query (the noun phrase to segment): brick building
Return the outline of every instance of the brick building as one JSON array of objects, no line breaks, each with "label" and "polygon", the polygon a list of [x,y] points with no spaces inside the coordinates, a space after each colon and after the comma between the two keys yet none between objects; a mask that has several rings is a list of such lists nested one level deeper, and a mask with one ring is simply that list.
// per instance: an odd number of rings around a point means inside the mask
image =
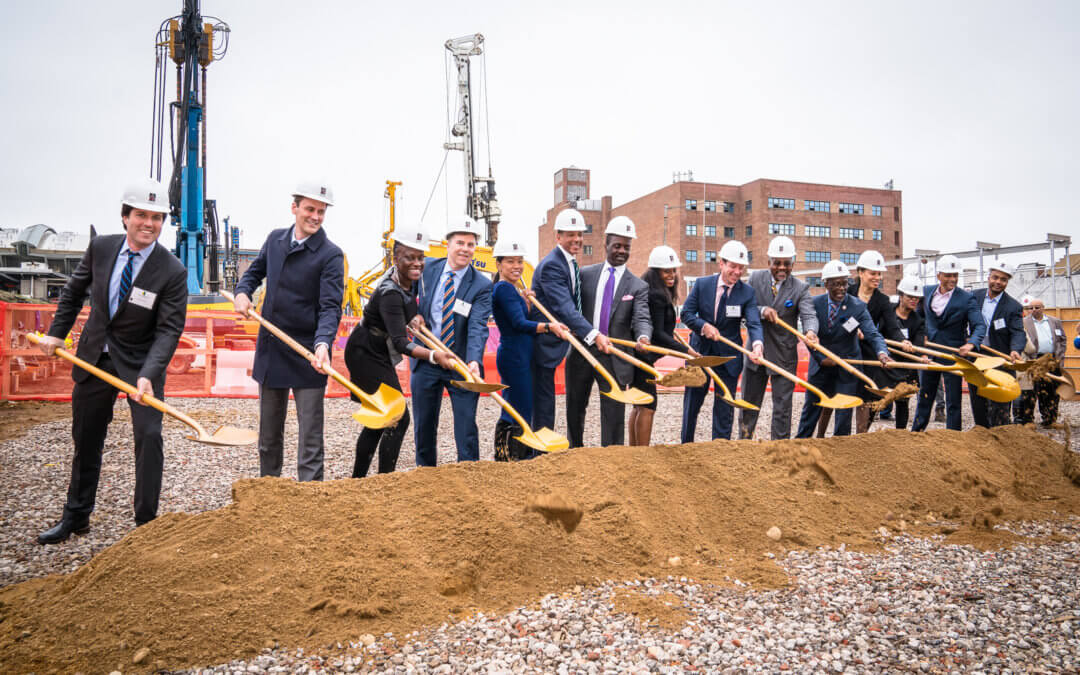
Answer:
[{"label": "brick building", "polygon": [[[795,272],[817,269],[833,258],[853,265],[862,250],[877,249],[888,261],[903,257],[902,191],[759,179],[740,186],[686,181],[678,181],[614,208],[610,195],[597,200],[590,198],[590,170],[571,167],[556,171],[554,204],[539,232],[539,252],[541,257],[555,245],[553,225],[557,213],[572,206],[582,212],[588,226],[580,259],[583,265],[604,261],[603,230],[610,218],[624,214],[636,223],[638,238],[634,243],[629,265],[636,275],[644,272],[649,251],[664,243],[678,250],[684,264],[680,272],[689,280],[716,272],[720,247],[730,239],[739,239],[749,248],[751,270],[766,267],[768,241],[779,233],[793,238],[798,251]],[[893,294],[901,272],[899,266],[888,270],[882,289]],[[819,275],[801,276],[813,285],[820,286]]]}]

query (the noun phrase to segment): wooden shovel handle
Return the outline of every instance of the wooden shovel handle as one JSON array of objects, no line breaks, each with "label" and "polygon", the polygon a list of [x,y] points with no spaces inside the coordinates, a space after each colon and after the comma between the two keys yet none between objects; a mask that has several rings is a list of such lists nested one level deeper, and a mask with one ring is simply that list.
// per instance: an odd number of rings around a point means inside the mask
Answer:
[{"label": "wooden shovel handle", "polygon": [[[831,398],[813,384],[782,368],[763,357],[758,359],[758,363],[766,367],[792,382],[801,385],[806,389],[817,395],[822,400]],[[719,338],[722,342],[748,356],[752,355],[751,351],[726,338],[721,335]]]},{"label": "wooden shovel handle", "polygon": [[[657,346],[651,345],[641,345],[645,350],[659,355],[672,356],[686,360],[696,358],[688,353],[680,352],[675,350]],[[611,337],[609,335],[609,340],[614,344],[634,348],[638,346],[637,342],[624,339]]]},{"label": "wooden shovel handle", "polygon": [[808,348],[814,349],[833,361],[842,368],[863,381],[871,387],[876,389],[877,385],[874,381],[857,368],[849,363],[818,343],[813,343],[808,340],[804,334],[777,317],[774,322],[795,335],[806,344]]},{"label": "wooden shovel handle", "polygon": [[[940,358],[948,359],[956,361],[958,357],[939,351],[922,347],[913,344],[912,347],[916,353],[921,353],[930,356],[934,356]],[[903,349],[903,342],[892,340],[886,338],[885,341],[887,345],[899,349]],[[927,344],[932,344],[934,343],[927,342]]]}]

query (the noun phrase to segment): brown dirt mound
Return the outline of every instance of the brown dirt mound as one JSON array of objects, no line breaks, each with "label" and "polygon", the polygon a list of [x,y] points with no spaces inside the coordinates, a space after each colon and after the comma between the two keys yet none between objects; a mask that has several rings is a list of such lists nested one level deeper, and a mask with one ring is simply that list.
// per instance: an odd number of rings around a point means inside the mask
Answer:
[{"label": "brown dirt mound", "polygon": [[[720,442],[644,448],[584,448],[520,463],[465,463],[355,480],[300,484],[284,479],[240,480],[235,485],[232,506],[198,515],[170,514],[136,530],[73,574],[35,580],[0,590],[0,664],[14,672],[129,670],[136,652],[149,650],[139,669],[191,667],[252,655],[268,642],[314,648],[366,634],[403,633],[474,611],[499,612],[532,602],[545,594],[600,580],[676,574],[707,583],[728,583],[735,578],[765,587],[786,584],[786,574],[764,555],[793,546],[839,545],[875,547],[880,526],[926,532],[935,514],[953,519],[950,531],[989,544],[1002,538],[985,528],[990,520],[1040,519],[1080,512],[1080,492],[1064,474],[1063,447],[1027,428],[1008,427],[963,433],[887,431],[837,439],[772,442]],[[574,532],[526,508],[527,496],[553,494],[555,486],[567,509],[584,512]],[[774,525],[784,533],[778,542],[765,535]]]},{"label": "brown dirt mound", "polygon": [[705,384],[706,380],[706,374],[702,368],[695,366],[683,366],[658,379],[655,384],[666,387],[679,387],[684,386],[699,387]]},{"label": "brown dirt mound", "polygon": [[918,387],[910,383],[905,382],[901,382],[882,398],[867,404],[872,411],[879,412],[899,399],[908,398],[918,393]]}]

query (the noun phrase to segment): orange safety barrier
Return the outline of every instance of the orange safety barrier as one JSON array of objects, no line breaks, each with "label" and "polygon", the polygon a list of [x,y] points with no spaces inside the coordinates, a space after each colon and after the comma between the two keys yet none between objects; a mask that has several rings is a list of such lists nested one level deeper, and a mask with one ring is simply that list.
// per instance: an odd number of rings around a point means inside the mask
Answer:
[{"label": "orange safety barrier", "polygon": [[[258,386],[251,376],[258,325],[253,321],[242,319],[234,312],[211,310],[188,311],[185,330],[169,367],[166,382],[166,395],[174,397],[212,397],[257,398]],[[0,400],[70,400],[73,383],[71,377],[72,365],[64,360],[46,357],[26,340],[26,334],[34,331],[47,332],[57,306],[50,304],[21,304],[0,302]],[[332,350],[332,361],[335,368],[346,374],[343,350],[349,335],[359,319],[355,317],[343,317]],[[495,360],[499,337],[499,331],[492,322],[484,359],[485,377],[490,382],[499,382]],[[656,363],[657,369],[666,374],[682,365],[682,360],[665,356]],[[396,367],[404,395],[410,395],[408,363],[404,361]],[[79,316],[70,333],[75,346],[89,312],[87,307]],[[347,397],[347,390],[330,379],[326,396]],[[801,377],[806,377],[807,355],[804,347],[800,345],[798,371]],[[564,393],[563,366],[556,371],[556,393]],[[681,335],[689,332],[680,328]]]}]

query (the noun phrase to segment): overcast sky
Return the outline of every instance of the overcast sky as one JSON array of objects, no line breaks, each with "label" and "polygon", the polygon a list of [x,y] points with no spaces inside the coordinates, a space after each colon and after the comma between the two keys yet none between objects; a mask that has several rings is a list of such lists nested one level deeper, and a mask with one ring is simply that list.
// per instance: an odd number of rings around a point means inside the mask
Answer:
[{"label": "overcast sky", "polygon": [[[303,176],[326,176],[338,198],[324,225],[357,267],[372,260],[385,219],[384,180],[403,180],[399,217],[417,221],[442,162],[446,120],[445,39],[476,32],[486,35],[493,168],[504,214],[502,232],[521,234],[535,248],[535,230],[552,204],[552,173],[569,164],[592,169],[592,197],[611,194],[616,205],[668,184],[673,170],[693,169],[696,179],[737,185],[761,177],[880,188],[890,177],[903,192],[906,253],[919,248],[967,249],[978,239],[1009,245],[1045,240],[1045,232],[1080,234],[1073,220],[1078,164],[1080,2],[695,2],[396,3],[203,0],[203,13],[224,19],[232,28],[230,52],[208,70],[209,195],[243,232],[242,245],[257,248],[271,229],[290,224],[289,192]],[[124,183],[149,171],[155,33],[161,20],[181,12],[181,0],[98,1],[9,2],[0,31],[0,155],[1,227],[20,227],[40,222],[62,230],[120,232],[119,201]],[[425,223],[433,236],[464,205],[462,158],[453,152]],[[161,241],[172,244],[171,227]]]}]

